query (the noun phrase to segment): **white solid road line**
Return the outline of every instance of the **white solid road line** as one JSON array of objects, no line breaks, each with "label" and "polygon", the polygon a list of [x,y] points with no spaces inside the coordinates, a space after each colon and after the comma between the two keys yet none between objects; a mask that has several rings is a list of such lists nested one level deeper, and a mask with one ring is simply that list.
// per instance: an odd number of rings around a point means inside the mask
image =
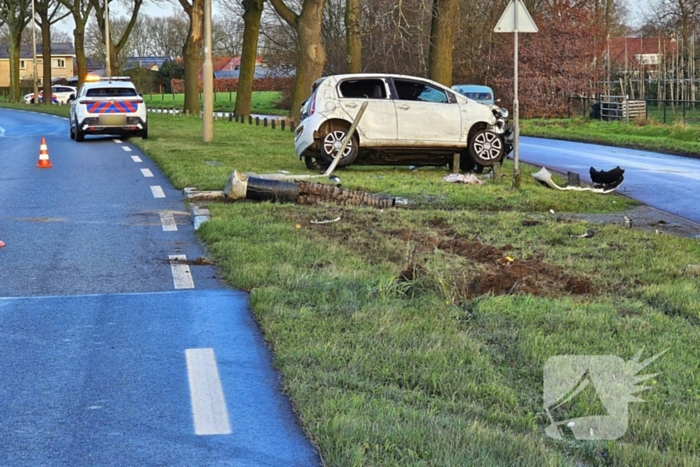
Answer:
[{"label": "white solid road line", "polygon": [[213,349],[209,348],[202,348],[198,349],[185,349],[195,435],[225,435],[232,433],[223,390]]},{"label": "white solid road line", "polygon": [[166,197],[163,190],[160,186],[150,186],[151,190],[154,197],[155,198],[164,198]]},{"label": "white solid road line", "polygon": [[151,169],[143,168],[145,169],[141,169],[141,171],[144,177],[150,178],[154,177],[153,173],[149,170]]},{"label": "white solid road line", "polygon": [[171,262],[171,268],[174,286],[175,289],[194,289],[195,287],[189,266],[189,265],[181,263],[179,261],[186,262],[187,260],[186,255],[169,255],[169,259]]},{"label": "white solid road line", "polygon": [[118,144],[120,144],[123,142],[119,139],[113,139],[113,143],[114,142]]},{"label": "white solid road line", "polygon": [[177,231],[178,229],[172,212],[163,211],[165,212],[159,212],[163,231]]},{"label": "white solid road line", "polygon": [[130,147],[126,146],[122,146],[122,149],[127,152],[131,152],[132,151]]},{"label": "white solid road line", "polygon": [[131,158],[135,163],[139,163],[143,162],[142,159],[138,156],[133,155]]}]

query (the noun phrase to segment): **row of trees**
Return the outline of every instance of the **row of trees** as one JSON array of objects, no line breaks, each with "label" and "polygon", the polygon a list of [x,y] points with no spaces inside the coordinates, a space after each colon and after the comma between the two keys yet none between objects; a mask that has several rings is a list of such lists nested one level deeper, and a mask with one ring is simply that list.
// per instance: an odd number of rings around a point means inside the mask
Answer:
[{"label": "row of trees", "polygon": [[[426,76],[447,85],[457,82],[474,82],[492,84],[506,103],[512,96],[513,64],[512,34],[494,34],[493,29],[509,0],[216,0],[219,13],[215,18],[214,38],[215,52],[224,55],[242,54],[241,69],[236,106],[236,114],[249,114],[255,58],[261,53],[269,64],[295,68],[296,76],[291,93],[290,115],[297,115],[301,104],[308,96],[312,82],[323,74],[363,71],[401,73]],[[598,84],[606,81],[610,67],[601,60],[609,36],[625,36],[632,32],[626,24],[625,0],[523,0],[541,32],[521,36],[520,61],[522,108],[525,114],[552,115],[565,111],[566,96],[572,93],[596,93]],[[182,13],[166,18],[151,18],[139,13],[144,0],[119,0],[128,15],[111,20],[112,32],[107,42],[104,37],[104,0],[36,0],[38,13],[35,21],[42,29],[42,44],[50,44],[50,38],[43,35],[63,15],[70,14],[75,24],[73,32],[79,76],[85,76],[85,52],[103,56],[105,44],[110,47],[111,69],[116,70],[125,55],[179,55],[183,59],[185,71],[185,108],[194,113],[199,111],[198,76],[202,61],[203,27],[203,0],[178,0]],[[656,0],[645,21],[642,33],[648,36],[677,34],[689,45],[700,20],[700,0]],[[13,63],[17,62],[21,33],[30,22],[29,0],[0,0],[0,23],[7,31],[9,52]],[[694,49],[686,52],[683,63],[695,67]]]}]

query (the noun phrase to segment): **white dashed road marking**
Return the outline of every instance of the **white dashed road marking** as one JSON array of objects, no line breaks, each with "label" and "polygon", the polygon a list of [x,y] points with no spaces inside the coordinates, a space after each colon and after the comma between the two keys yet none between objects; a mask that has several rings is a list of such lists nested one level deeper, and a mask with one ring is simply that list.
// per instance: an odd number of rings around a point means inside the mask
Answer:
[{"label": "white dashed road marking", "polygon": [[119,139],[113,139],[113,143],[114,142],[118,144],[120,144],[123,142]]},{"label": "white dashed road marking", "polygon": [[165,194],[163,190],[160,186],[150,186],[151,190],[154,197],[155,198],[166,198]]},{"label": "white dashed road marking", "polygon": [[131,152],[132,151],[130,147],[126,146],[122,146],[122,149],[127,152]]},{"label": "white dashed road marking", "polygon": [[141,169],[141,171],[144,177],[150,178],[154,177],[153,173],[149,170],[151,169],[143,168],[145,169]]},{"label": "white dashed road marking", "polygon": [[174,287],[176,289],[193,289],[195,288],[189,265],[181,263],[187,261],[186,255],[168,255],[171,262],[171,269],[173,277]]},{"label": "white dashed road marking", "polygon": [[231,428],[223,390],[213,349],[209,348],[202,348],[198,349],[185,349],[187,367],[195,435],[224,435],[231,434]]},{"label": "white dashed road marking", "polygon": [[178,229],[172,212],[159,212],[163,231],[177,231]]},{"label": "white dashed road marking", "polygon": [[138,156],[131,156],[131,159],[136,163],[141,163],[142,161],[142,159]]}]

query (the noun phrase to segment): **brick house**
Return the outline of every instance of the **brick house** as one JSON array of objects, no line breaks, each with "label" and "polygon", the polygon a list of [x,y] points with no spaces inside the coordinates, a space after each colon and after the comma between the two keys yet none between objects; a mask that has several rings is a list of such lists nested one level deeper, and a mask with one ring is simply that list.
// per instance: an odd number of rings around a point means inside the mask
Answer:
[{"label": "brick house", "polygon": [[[51,45],[52,53],[51,63],[52,73],[52,79],[71,78],[74,74],[74,68],[75,52],[73,44],[69,43],[57,43]],[[33,80],[33,54],[32,45],[22,45],[20,51],[20,81],[26,81]],[[0,87],[8,87],[10,84],[10,64],[8,48],[6,44],[0,44]],[[42,50],[42,45],[37,43],[37,75],[39,86],[42,86],[43,70],[44,64],[41,56]]]},{"label": "brick house", "polygon": [[663,37],[664,38],[652,37],[620,37],[609,39],[604,56],[615,66],[621,70],[628,70],[635,74],[641,69],[653,74],[660,68],[665,56],[671,56],[678,51],[678,43],[675,39]]}]

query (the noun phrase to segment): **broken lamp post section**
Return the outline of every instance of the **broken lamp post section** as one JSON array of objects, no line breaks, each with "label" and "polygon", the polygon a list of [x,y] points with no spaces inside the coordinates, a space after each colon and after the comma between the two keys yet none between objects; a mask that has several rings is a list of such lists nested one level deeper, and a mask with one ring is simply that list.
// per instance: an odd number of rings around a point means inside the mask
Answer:
[{"label": "broken lamp post section", "polygon": [[287,202],[305,205],[313,205],[331,203],[343,205],[368,206],[378,208],[386,208],[395,206],[396,202],[395,198],[386,196],[357,191],[345,190],[337,186],[310,182],[304,180],[297,182],[282,180],[273,180],[235,171],[230,174],[223,194],[228,200],[237,201],[241,200]]}]

